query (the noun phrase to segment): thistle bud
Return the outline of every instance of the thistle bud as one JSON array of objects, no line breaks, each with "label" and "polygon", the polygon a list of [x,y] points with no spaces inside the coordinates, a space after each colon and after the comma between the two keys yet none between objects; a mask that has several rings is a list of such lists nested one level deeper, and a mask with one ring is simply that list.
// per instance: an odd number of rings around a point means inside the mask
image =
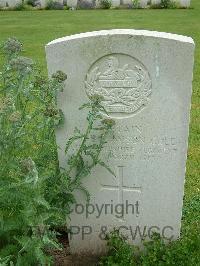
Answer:
[{"label": "thistle bud", "polygon": [[44,115],[48,117],[53,117],[58,114],[58,109],[52,104],[51,104],[47,106],[44,112]]},{"label": "thistle bud", "polygon": [[20,121],[21,117],[21,113],[19,111],[15,111],[17,112],[14,112],[10,115],[9,120],[11,122],[15,123],[19,121]]},{"label": "thistle bud", "polygon": [[112,119],[108,119],[110,118],[102,120],[102,124],[108,128],[111,128],[116,124],[114,120]]},{"label": "thistle bud", "polygon": [[56,80],[60,83],[64,82],[67,78],[67,75],[63,72],[59,70],[60,71],[58,71],[52,75],[52,78]]},{"label": "thistle bud", "polygon": [[33,160],[29,157],[30,158],[27,158],[21,161],[21,164],[22,170],[25,174],[31,172],[32,172],[35,167],[35,164]]},{"label": "thistle bud", "polygon": [[91,101],[97,104],[99,104],[104,100],[103,96],[96,94],[90,97],[90,99]]},{"label": "thistle bud", "polygon": [[10,55],[20,53],[22,50],[22,45],[20,41],[19,41],[15,38],[10,38],[4,43],[3,48],[5,52],[5,53]]},{"label": "thistle bud", "polygon": [[47,79],[45,77],[41,76],[37,76],[35,80],[34,85],[36,87],[40,87],[46,84],[47,83]]},{"label": "thistle bud", "polygon": [[12,70],[22,72],[29,72],[31,71],[33,66],[33,62],[30,58],[24,57],[20,57],[22,56],[15,58],[13,58],[10,62],[10,66]]},{"label": "thistle bud", "polygon": [[4,113],[3,112],[5,108],[5,104],[3,100],[1,98],[0,100],[0,113]]}]

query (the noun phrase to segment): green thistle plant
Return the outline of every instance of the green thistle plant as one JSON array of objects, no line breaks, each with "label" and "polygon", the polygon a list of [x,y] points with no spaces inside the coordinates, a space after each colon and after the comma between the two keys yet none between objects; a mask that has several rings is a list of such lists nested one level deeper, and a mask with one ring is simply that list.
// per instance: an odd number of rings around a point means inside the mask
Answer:
[{"label": "green thistle plant", "polygon": [[[94,96],[89,103],[83,105],[80,109],[87,108],[88,112],[86,121],[87,127],[85,133],[77,129],[67,143],[66,148],[66,171],[60,171],[57,156],[57,147],[55,141],[55,127],[64,121],[63,112],[56,107],[57,93],[63,90],[64,82],[67,77],[62,71],[58,71],[49,79],[43,76],[32,60],[21,56],[22,44],[15,39],[10,39],[2,45],[5,56],[5,63],[0,74],[0,191],[0,265],[53,265],[52,258],[47,255],[47,250],[52,248],[61,249],[56,237],[57,233],[53,229],[66,225],[66,221],[69,217],[69,208],[75,200],[73,193],[75,189],[83,190],[89,199],[88,193],[82,185],[82,181],[98,163],[112,172],[100,158],[100,154],[106,142],[106,138],[115,122],[103,119],[101,112],[105,112],[98,95]],[[77,140],[81,142],[74,154],[69,156],[68,152],[72,143]],[[93,142],[92,137],[96,133],[97,141]]]},{"label": "green thistle plant", "polygon": [[3,49],[4,53],[8,56],[13,56],[18,55],[21,51],[22,53],[22,50],[23,46],[21,42],[14,37],[13,38],[9,38],[3,45]]},{"label": "green thistle plant", "polygon": [[[72,191],[77,188],[85,190],[86,189],[82,188],[81,181],[82,179],[90,174],[92,169],[98,164],[106,168],[110,172],[114,175],[112,171],[100,158],[100,154],[106,143],[107,136],[112,129],[115,124],[115,121],[111,119],[105,119],[101,113],[101,111],[105,111],[104,107],[101,104],[103,97],[96,95],[91,98],[89,103],[85,104],[79,108],[81,110],[86,108],[89,109],[87,117],[87,127],[84,133],[80,130],[76,129],[74,136],[69,139],[66,145],[65,151],[66,155],[69,151],[71,145],[75,142],[79,140],[81,141],[76,153],[72,155],[70,159],[67,162],[67,166],[68,170],[65,172],[66,178],[70,181],[68,185],[69,190]],[[96,143],[91,145],[91,139],[96,133],[97,139]]]}]

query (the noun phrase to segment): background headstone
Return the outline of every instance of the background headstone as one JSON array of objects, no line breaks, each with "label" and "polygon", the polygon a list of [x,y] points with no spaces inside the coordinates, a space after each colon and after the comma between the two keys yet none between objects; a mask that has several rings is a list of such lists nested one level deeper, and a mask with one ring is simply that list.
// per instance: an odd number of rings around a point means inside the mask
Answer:
[{"label": "background headstone", "polygon": [[[191,0],[172,0],[172,2],[177,3],[179,5],[181,6],[179,7],[186,7],[184,8],[190,7],[190,4]],[[156,5],[161,3],[161,0],[151,0],[151,5]]]},{"label": "background headstone", "polygon": [[38,1],[41,8],[45,8],[47,4],[48,1],[46,0],[40,0]]},{"label": "background headstone", "polygon": [[82,9],[93,9],[96,5],[96,1],[94,0],[78,0],[77,6]]},{"label": "background headstone", "polygon": [[112,6],[115,7],[121,6],[120,5],[120,0],[112,0],[111,3],[112,1]]},{"label": "background headstone", "polygon": [[140,7],[142,8],[146,8],[148,3],[148,0],[140,0],[139,3]]},{"label": "background headstone", "polygon": [[[87,217],[85,211],[80,215],[75,206],[71,214],[71,224],[76,234],[70,240],[71,253],[81,253],[100,254],[106,251],[105,241],[100,238],[115,227],[120,227],[122,233],[128,236],[131,243],[140,245],[142,236],[148,239],[153,231],[160,233],[163,237],[174,240],[179,237],[180,230],[186,160],[190,105],[191,98],[194,45],[192,38],[172,34],[147,31],[121,29],[78,34],[55,40],[46,46],[46,51],[49,75],[59,70],[64,71],[68,76],[65,89],[58,98],[58,105],[63,111],[66,119],[64,126],[56,132],[60,165],[64,168],[66,159],[64,152],[66,140],[72,135],[75,127],[84,128],[86,113],[78,110],[79,106],[88,101],[88,96],[97,93],[105,96],[104,106],[111,118],[115,119],[116,124],[114,130],[115,138],[110,138],[102,153],[102,157],[116,174],[116,178],[100,167],[96,167],[92,174],[83,181],[83,186],[87,188],[91,196],[90,204],[95,207],[95,212]],[[77,201],[86,209],[86,201],[85,196],[77,190]],[[102,209],[102,214],[98,215],[97,207]],[[110,207],[105,210],[106,203]],[[122,211],[124,205],[124,214]]]},{"label": "background headstone", "polygon": [[22,3],[22,0],[0,0],[0,7],[11,7],[12,8]]},{"label": "background headstone", "polygon": [[161,3],[161,0],[151,0],[151,5],[156,5]]},{"label": "background headstone", "polygon": [[[146,8],[147,6],[148,0],[139,0],[139,2],[138,3],[140,8]],[[122,1],[124,5],[126,5],[133,6],[133,1],[131,0],[124,0]]]},{"label": "background headstone", "polygon": [[78,0],[67,0],[67,6],[70,7],[76,8],[77,6]]},{"label": "background headstone", "polygon": [[187,7],[185,8],[190,7],[190,2],[192,1],[188,0],[179,0],[180,6],[183,7]]},{"label": "background headstone", "polygon": [[122,3],[124,5],[132,5],[132,1],[130,0],[123,0]]}]

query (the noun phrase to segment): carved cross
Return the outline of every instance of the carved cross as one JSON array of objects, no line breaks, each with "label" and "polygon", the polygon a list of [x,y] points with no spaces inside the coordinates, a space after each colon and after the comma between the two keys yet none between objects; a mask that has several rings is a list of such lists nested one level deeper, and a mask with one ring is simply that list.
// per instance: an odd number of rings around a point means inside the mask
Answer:
[{"label": "carved cross", "polygon": [[103,189],[106,190],[114,191],[118,191],[118,199],[120,204],[123,204],[124,202],[124,193],[125,191],[130,192],[136,192],[141,193],[142,186],[128,186],[124,185],[124,179],[123,170],[124,166],[118,166],[119,172],[118,184],[116,185],[102,185]]}]

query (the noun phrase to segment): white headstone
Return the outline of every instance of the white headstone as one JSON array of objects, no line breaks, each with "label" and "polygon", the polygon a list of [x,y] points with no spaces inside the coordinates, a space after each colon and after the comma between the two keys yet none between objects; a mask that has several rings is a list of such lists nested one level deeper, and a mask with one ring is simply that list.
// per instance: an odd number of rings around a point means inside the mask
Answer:
[{"label": "white headstone", "polygon": [[113,8],[114,7],[118,7],[120,4],[120,0],[113,0],[111,1],[112,3]]},{"label": "white headstone", "polygon": [[99,0],[95,0],[95,7],[97,8],[101,8],[101,1]]},{"label": "white headstone", "polygon": [[18,5],[22,3],[22,0],[0,0],[0,7],[8,7],[12,8],[17,6]]},{"label": "white headstone", "polygon": [[78,0],[67,0],[67,6],[70,7],[76,8],[77,6]]},{"label": "white headstone", "polygon": [[[64,5],[64,1],[62,0],[54,0],[54,2],[59,3],[62,5]],[[49,0],[47,0],[47,1],[48,1]]]},{"label": "white headstone", "polygon": [[[147,6],[148,0],[139,0],[139,2],[138,3],[140,8],[146,8]],[[131,0],[123,0],[123,4],[128,5],[133,5],[133,1]]]},{"label": "white headstone", "polygon": [[[191,0],[172,0],[172,2],[176,3],[182,7],[187,7],[185,8],[190,7],[190,4]],[[151,4],[154,5],[162,3],[161,2],[161,0],[151,0]]]},{"label": "white headstone", "polygon": [[188,0],[179,0],[180,6],[182,7],[186,7],[186,8],[190,7],[190,2],[192,1]]},{"label": "white headstone", "polygon": [[78,7],[84,9],[94,9],[92,8],[96,7],[96,0],[79,0],[77,4]]},{"label": "white headstone", "polygon": [[[148,239],[153,231],[160,233],[164,238],[175,239],[179,236],[181,224],[181,218],[187,150],[190,105],[192,89],[192,80],[194,45],[192,38],[172,34],[128,29],[121,29],[78,34],[55,40],[46,46],[46,51],[49,75],[59,70],[64,71],[68,76],[65,89],[58,98],[58,106],[63,110],[66,120],[64,126],[56,132],[60,165],[64,168],[66,159],[64,153],[66,139],[73,135],[74,127],[84,128],[86,112],[79,112],[78,107],[89,100],[88,95],[99,93],[105,97],[104,106],[109,114],[116,122],[114,129],[115,138],[109,139],[106,147],[102,153],[102,157],[116,174],[116,178],[100,166],[96,167],[92,174],[83,180],[83,184],[88,190],[91,196],[89,212],[95,209],[93,214],[79,213],[83,211],[82,207],[86,208],[86,200],[83,194],[77,190],[77,202],[83,205],[73,206],[70,224],[75,235],[71,235],[70,244],[72,253],[85,253],[96,254],[105,253],[105,241],[100,238],[114,227],[120,227],[120,231],[129,237],[130,242],[140,245],[142,235]],[[100,73],[92,82],[88,78],[96,72]]]},{"label": "white headstone", "polygon": [[132,5],[132,0],[123,0],[122,3],[122,4],[127,5]]},{"label": "white headstone", "polygon": [[147,6],[148,0],[140,0],[139,3],[140,7],[142,8],[146,8]]},{"label": "white headstone", "polygon": [[40,0],[38,1],[39,3],[41,8],[45,8],[47,4],[48,1],[46,0]]},{"label": "white headstone", "polygon": [[161,0],[151,0],[151,5],[156,5],[161,3]]}]

